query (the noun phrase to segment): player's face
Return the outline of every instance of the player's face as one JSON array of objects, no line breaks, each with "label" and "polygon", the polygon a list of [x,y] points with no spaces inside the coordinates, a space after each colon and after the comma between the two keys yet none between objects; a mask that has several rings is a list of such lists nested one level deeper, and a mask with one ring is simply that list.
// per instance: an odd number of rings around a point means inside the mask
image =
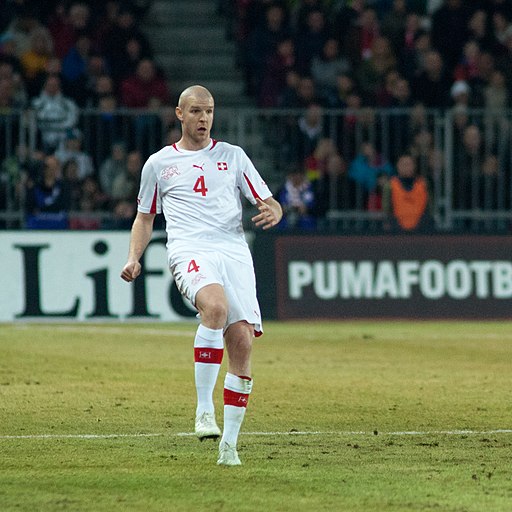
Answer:
[{"label": "player's face", "polygon": [[199,98],[193,97],[188,98],[182,107],[177,107],[177,114],[178,118],[182,123],[182,137],[183,141],[193,146],[193,148],[203,148],[210,142],[210,134],[213,122],[214,106],[213,99]]}]

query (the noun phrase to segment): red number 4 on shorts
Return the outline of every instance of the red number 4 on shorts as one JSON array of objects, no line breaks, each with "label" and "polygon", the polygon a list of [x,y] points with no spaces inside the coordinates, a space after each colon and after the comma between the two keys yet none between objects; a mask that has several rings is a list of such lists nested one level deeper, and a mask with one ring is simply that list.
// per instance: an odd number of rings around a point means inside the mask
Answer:
[{"label": "red number 4 on shorts", "polygon": [[198,272],[200,268],[197,264],[193,258],[189,263],[187,271],[189,273],[195,271],[193,272]]}]

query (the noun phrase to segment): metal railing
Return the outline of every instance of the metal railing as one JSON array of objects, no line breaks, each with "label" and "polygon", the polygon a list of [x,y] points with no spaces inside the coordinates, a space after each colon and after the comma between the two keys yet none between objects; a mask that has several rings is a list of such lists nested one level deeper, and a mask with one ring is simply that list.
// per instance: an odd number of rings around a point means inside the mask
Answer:
[{"label": "metal railing", "polygon": [[[512,219],[512,111],[498,112],[466,109],[428,110],[418,107],[400,109],[322,110],[319,124],[304,130],[306,116],[316,114],[305,110],[259,109],[224,109],[220,106],[217,110],[212,136],[242,146],[275,192],[283,183],[290,168],[302,165],[305,159],[308,172],[325,175],[327,164],[323,155],[311,156],[312,148],[320,141],[331,141],[329,151],[335,151],[341,159],[340,178],[332,181],[331,190],[323,209],[321,226],[327,229],[363,231],[381,228],[385,216],[382,212],[369,210],[367,202],[369,191],[356,182],[345,205],[340,200],[339,187],[346,186],[351,164],[360,152],[364,144],[370,144],[376,152],[379,163],[388,162],[393,165],[399,155],[408,152],[414,155],[418,163],[418,172],[426,178],[430,187],[433,223],[436,230],[482,231],[486,232],[509,231]],[[139,149],[145,158],[167,143],[168,131],[173,119],[173,110],[155,111],[120,110],[111,113],[88,109],[81,111],[79,125],[83,135],[83,150],[91,155],[97,168],[109,156],[113,142],[120,140],[130,149]],[[34,113],[30,111],[14,111],[0,114],[0,223],[3,228],[24,228],[24,200],[21,165],[28,154],[41,148],[40,133]],[[97,212],[95,216],[108,217],[110,212]],[[304,136],[304,131],[310,131],[311,137]]]}]

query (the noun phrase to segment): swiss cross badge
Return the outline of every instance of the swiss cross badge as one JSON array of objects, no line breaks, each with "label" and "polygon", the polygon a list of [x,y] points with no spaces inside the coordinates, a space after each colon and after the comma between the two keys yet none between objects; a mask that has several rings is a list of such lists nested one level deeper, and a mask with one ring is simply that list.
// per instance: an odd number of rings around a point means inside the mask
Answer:
[{"label": "swiss cross badge", "polygon": [[227,162],[217,162],[217,167],[219,171],[227,171],[228,169],[228,167]]}]

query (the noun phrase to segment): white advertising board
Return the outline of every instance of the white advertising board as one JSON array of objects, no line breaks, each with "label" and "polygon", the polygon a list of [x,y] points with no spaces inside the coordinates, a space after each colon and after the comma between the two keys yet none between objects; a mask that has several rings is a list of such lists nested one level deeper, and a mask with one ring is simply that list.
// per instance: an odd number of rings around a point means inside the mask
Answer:
[{"label": "white advertising board", "polygon": [[189,319],[196,315],[192,307],[184,302],[174,284],[167,266],[164,234],[156,233],[146,250],[143,260],[143,274],[133,283],[126,283],[119,276],[126,259],[129,242],[129,232],[96,231],[92,232],[24,231],[2,231],[0,235],[0,266],[2,273],[0,291],[0,322],[25,321],[71,320],[84,321],[126,320],[143,321],[151,320],[174,321]]}]

